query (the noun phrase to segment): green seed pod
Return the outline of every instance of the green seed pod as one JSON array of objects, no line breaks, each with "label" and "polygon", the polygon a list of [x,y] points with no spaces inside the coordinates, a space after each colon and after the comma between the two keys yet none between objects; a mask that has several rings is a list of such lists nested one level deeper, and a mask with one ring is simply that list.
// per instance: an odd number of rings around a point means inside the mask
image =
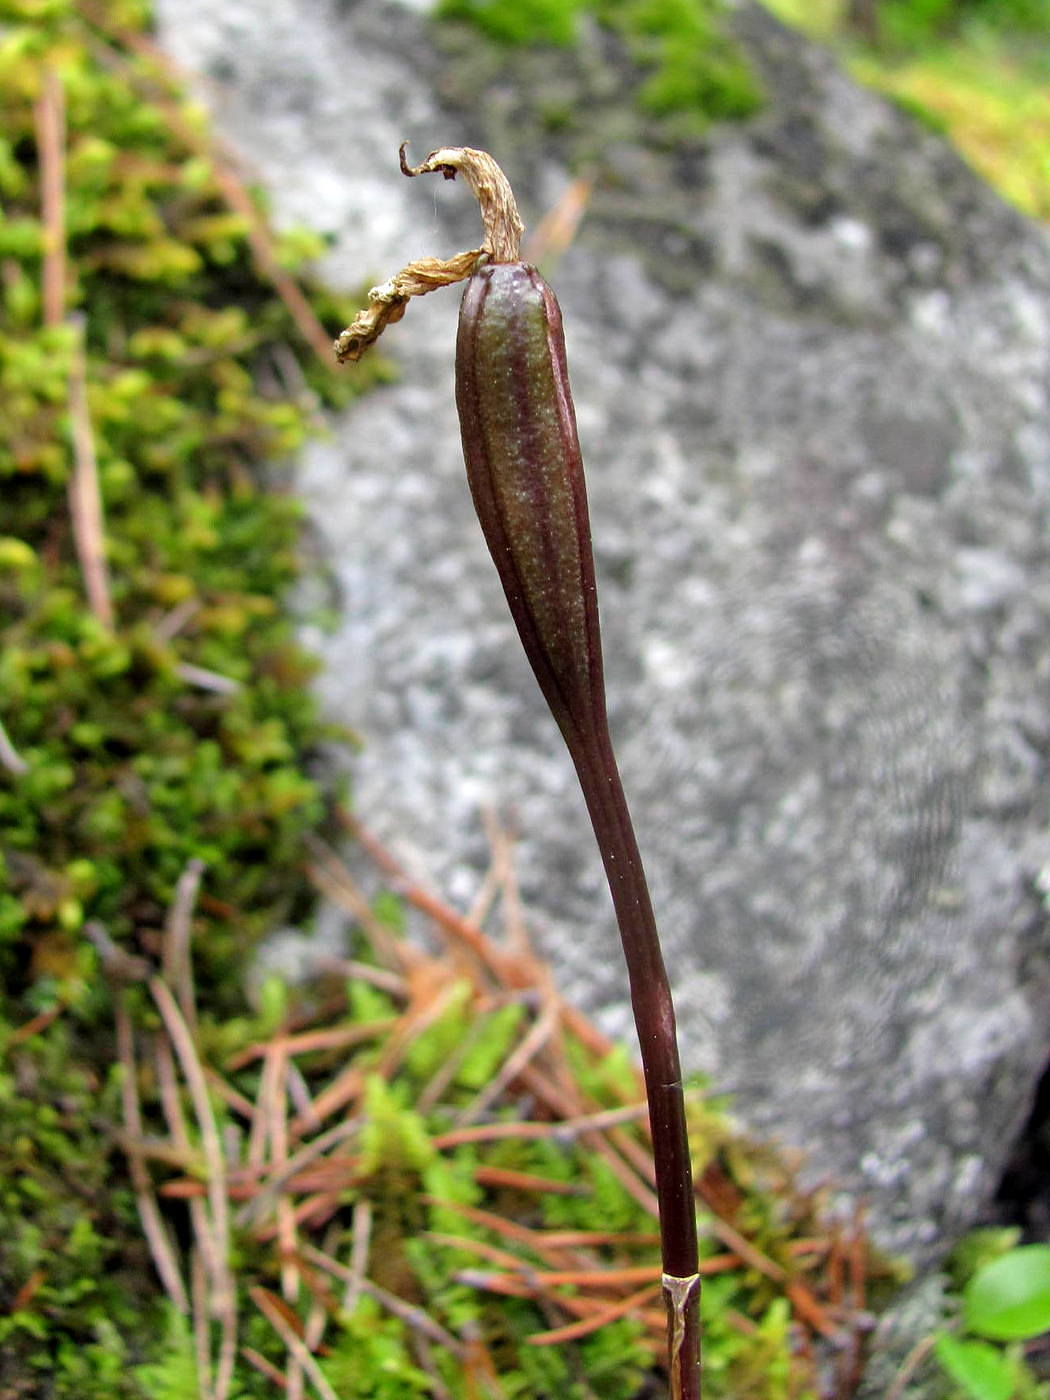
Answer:
[{"label": "green seed pod", "polygon": [[566,363],[561,313],[553,292],[534,267],[515,262],[483,264],[466,285],[460,313],[456,362],[456,393],[467,473],[475,507],[525,649],[549,705],[567,739],[604,729],[605,704],[593,561],[583,469]]}]

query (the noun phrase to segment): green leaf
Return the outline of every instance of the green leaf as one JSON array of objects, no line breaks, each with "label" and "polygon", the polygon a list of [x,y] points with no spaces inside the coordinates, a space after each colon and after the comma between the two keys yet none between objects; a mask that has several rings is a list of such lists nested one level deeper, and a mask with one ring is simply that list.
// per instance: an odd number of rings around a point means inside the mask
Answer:
[{"label": "green leaf", "polygon": [[965,1340],[946,1334],[938,1338],[935,1347],[936,1356],[946,1372],[974,1400],[1009,1400],[1014,1390],[1014,1374],[1012,1366],[1000,1350],[985,1341]]},{"label": "green leaf", "polygon": [[1014,1249],[980,1269],[963,1293],[963,1316],[968,1329],[981,1336],[1004,1341],[1029,1339],[1050,1329],[1050,1245],[1032,1245]]}]

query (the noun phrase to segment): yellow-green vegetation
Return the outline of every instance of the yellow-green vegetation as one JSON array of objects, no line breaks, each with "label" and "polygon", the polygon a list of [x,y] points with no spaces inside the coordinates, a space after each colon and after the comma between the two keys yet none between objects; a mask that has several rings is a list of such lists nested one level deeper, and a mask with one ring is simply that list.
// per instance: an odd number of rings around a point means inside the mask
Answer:
[{"label": "yellow-green vegetation", "polygon": [[[0,1394],[84,1397],[138,1394],[126,1372],[129,1324],[150,1273],[126,1191],[112,1180],[111,1097],[105,1085],[111,1006],[88,929],[134,953],[151,953],[180,873],[193,857],[206,863],[209,900],[201,915],[202,969],[214,1002],[239,998],[237,965],[260,932],[305,904],[303,837],[323,820],[326,793],[310,775],[310,759],[324,735],[306,684],[313,666],[297,646],[283,596],[297,574],[298,505],[277,487],[279,465],[299,445],[338,381],[315,358],[259,264],[261,219],[246,194],[231,208],[230,172],[215,165],[200,120],[144,45],[146,12],[139,3],[0,0],[0,784],[0,1239]],[[298,235],[266,245],[277,278],[318,243]],[[315,293],[314,310],[338,326],[347,309]]]},{"label": "yellow-green vegetation", "polygon": [[[306,684],[313,666],[297,646],[282,598],[297,573],[298,504],[263,479],[304,440],[319,399],[338,383],[302,343],[284,304],[258,272],[249,243],[252,219],[232,210],[214,166],[195,139],[200,115],[175,103],[157,63],[129,46],[145,21],[141,5],[4,0],[0,7],[0,418],[6,429],[0,448],[0,716],[7,736],[0,785],[0,848],[6,880],[0,899],[0,966],[9,996],[28,995],[32,1009],[82,995],[94,963],[79,934],[86,920],[99,920],[118,944],[158,926],[187,860],[203,859],[217,897],[208,943],[215,962],[294,902],[302,836],[322,818],[322,793],[306,763],[322,734]],[[93,521],[79,496],[93,456],[105,519]],[[65,124],[64,153],[48,156],[48,107]],[[65,214],[48,224],[47,181],[60,181]],[[58,313],[49,315],[41,297],[55,268],[61,280]],[[103,552],[108,585],[90,563],[92,546]],[[336,322],[342,307],[318,306]]]},{"label": "yellow-green vegetation", "polygon": [[946,133],[964,156],[1005,198],[1029,215],[1050,221],[1050,8],[1040,0],[1005,0],[1005,4],[971,0],[969,4],[936,0],[916,5],[907,0],[884,0],[873,7],[878,19],[878,42],[873,44],[848,28],[846,0],[765,0],[767,7],[788,23],[839,46],[856,78],[892,96],[925,121]]},{"label": "yellow-green vegetation", "polygon": [[697,130],[712,120],[740,118],[753,112],[762,101],[757,80],[726,29],[724,0],[439,0],[435,11],[440,17],[468,20],[491,38],[506,44],[537,44],[570,45],[577,40],[581,23],[588,18],[619,35],[646,74],[635,97],[642,110],[655,116],[687,118]]}]

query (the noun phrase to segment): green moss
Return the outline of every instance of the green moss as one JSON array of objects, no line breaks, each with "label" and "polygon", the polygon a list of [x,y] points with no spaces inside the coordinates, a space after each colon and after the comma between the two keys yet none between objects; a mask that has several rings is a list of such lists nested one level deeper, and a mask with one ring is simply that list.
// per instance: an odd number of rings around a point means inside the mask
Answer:
[{"label": "green moss", "polygon": [[468,21],[490,38],[502,44],[570,46],[577,39],[582,19],[588,16],[620,37],[645,74],[635,96],[641,111],[659,117],[689,117],[697,130],[710,120],[742,118],[760,106],[761,96],[756,78],[727,31],[723,0],[550,0],[439,0],[436,12],[442,18]]},{"label": "green moss", "polygon": [[0,1025],[0,1281],[0,1395],[16,1397],[45,1395],[70,1400],[120,1400],[140,1394],[125,1372],[129,1362],[144,1359],[133,1338],[149,1335],[141,1301],[154,1293],[148,1258],[139,1238],[133,1203],[122,1178],[119,1156],[97,1128],[113,1111],[113,1085],[100,1085],[94,1072],[79,1062],[84,1052],[65,1024],[57,1024],[22,1045],[12,1044],[10,1029]]},{"label": "green moss", "polygon": [[[7,744],[0,780],[0,1024],[6,1037],[36,1014],[61,1018],[0,1061],[0,1354],[0,1393],[9,1396],[138,1396],[132,1363],[147,1361],[152,1275],[109,1134],[115,1107],[94,1066],[112,1059],[110,992],[84,928],[94,922],[115,942],[152,958],[178,877],[194,857],[207,867],[195,924],[201,977],[214,1007],[240,1004],[239,965],[255,936],[308,904],[303,837],[323,823],[329,794],[312,773],[313,755],[328,736],[306,686],[314,665],[297,645],[285,598],[299,571],[300,507],[280,487],[281,465],[313,429],[319,403],[347,397],[350,384],[319,364],[252,255],[244,213],[229,210],[197,114],[155,61],[138,47],[148,10],[136,0],[0,0],[0,558],[0,718]],[[67,497],[74,459],[70,375],[81,356],[101,497],[114,626],[89,608]],[[49,73],[64,94],[65,291],[62,324],[42,325],[46,249],[37,112]],[[292,233],[274,241],[276,261],[297,269],[320,250],[316,238]],[[314,288],[314,310],[336,330],[350,310]]]},{"label": "green moss", "polygon": [[1010,202],[1029,215],[1050,221],[1050,164],[1046,156],[1050,124],[1050,45],[1037,39],[1050,37],[1050,8],[1041,0],[922,0],[884,0],[878,7],[879,43],[863,44],[847,29],[845,0],[765,0],[767,7],[785,21],[839,46],[855,78],[885,93],[929,129],[948,137],[978,172]]},{"label": "green moss", "polygon": [[[265,478],[309,433],[318,394],[333,397],[337,380],[314,362],[283,305],[255,270],[244,215],[229,212],[213,169],[184,133],[198,123],[148,61],[120,43],[144,23],[142,6],[112,3],[99,8],[105,46],[74,4],[5,0],[0,6],[0,180],[6,193],[0,220],[4,299],[0,307],[0,480],[6,548],[0,558],[0,719],[27,772],[0,776],[0,847],[8,882],[0,909],[0,966],[14,995],[60,968],[85,920],[100,919],[114,938],[139,942],[161,923],[178,875],[192,857],[206,862],[205,889],[213,892],[208,944],[218,965],[290,907],[301,887],[302,837],[322,819],[325,793],[310,775],[310,755],[325,735],[306,685],[313,664],[298,648],[282,600],[298,572],[299,506]],[[72,325],[40,326],[44,244],[34,110],[46,69],[59,74],[66,101],[67,307],[84,318],[88,404],[105,516],[105,540],[116,625],[112,630],[88,611],[66,495],[73,460],[68,385],[77,337]],[[284,389],[275,358],[288,345],[300,358],[299,385]],[[286,263],[318,249],[315,238],[286,236],[276,253]],[[344,310],[320,299],[319,312],[341,322]]]},{"label": "green moss", "polygon": [[507,44],[542,43],[566,46],[574,42],[579,13],[585,8],[585,0],[521,0],[517,3],[509,3],[505,0],[441,0],[437,10],[442,17],[468,20],[489,37]]}]

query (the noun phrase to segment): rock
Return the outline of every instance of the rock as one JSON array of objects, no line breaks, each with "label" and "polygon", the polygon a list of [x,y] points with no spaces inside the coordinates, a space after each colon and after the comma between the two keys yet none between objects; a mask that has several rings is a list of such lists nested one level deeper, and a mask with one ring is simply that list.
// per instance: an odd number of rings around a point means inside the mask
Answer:
[{"label": "rock", "polygon": [[[1046,903],[1050,648],[1050,245],[1045,232],[1005,207],[939,138],[845,77],[829,54],[743,3],[733,23],[769,94],[762,113],[697,139],[640,120],[622,94],[637,76],[610,36],[587,29],[578,52],[495,54],[458,31],[436,33],[415,7],[320,0],[159,1],[162,42],[200,75],[219,124],[272,195],[279,219],[304,221],[335,236],[324,274],[347,288],[383,279],[415,255],[450,253],[477,240],[476,210],[459,185],[400,179],[397,145],[482,144],[500,157],[533,224],[585,165],[595,186],[581,235],[550,275],[561,297],[591,497],[614,728],[675,982],[686,1062],[731,1090],[747,1125],[810,1151],[811,1171],[870,1201],[879,1239],[921,1261],[975,1220],[1025,1116],[1050,1043]],[[402,377],[355,406],[304,454],[297,481],[338,587],[342,618],[331,635],[306,628],[326,663],[320,689],[329,710],[364,736],[352,773],[356,809],[414,868],[454,897],[468,896],[487,857],[479,810],[493,804],[520,829],[520,879],[537,934],[559,968],[564,991],[625,1037],[631,1029],[611,909],[575,779],[519,650],[465,490],[452,395],[455,291],[418,302],[384,342]]]}]

